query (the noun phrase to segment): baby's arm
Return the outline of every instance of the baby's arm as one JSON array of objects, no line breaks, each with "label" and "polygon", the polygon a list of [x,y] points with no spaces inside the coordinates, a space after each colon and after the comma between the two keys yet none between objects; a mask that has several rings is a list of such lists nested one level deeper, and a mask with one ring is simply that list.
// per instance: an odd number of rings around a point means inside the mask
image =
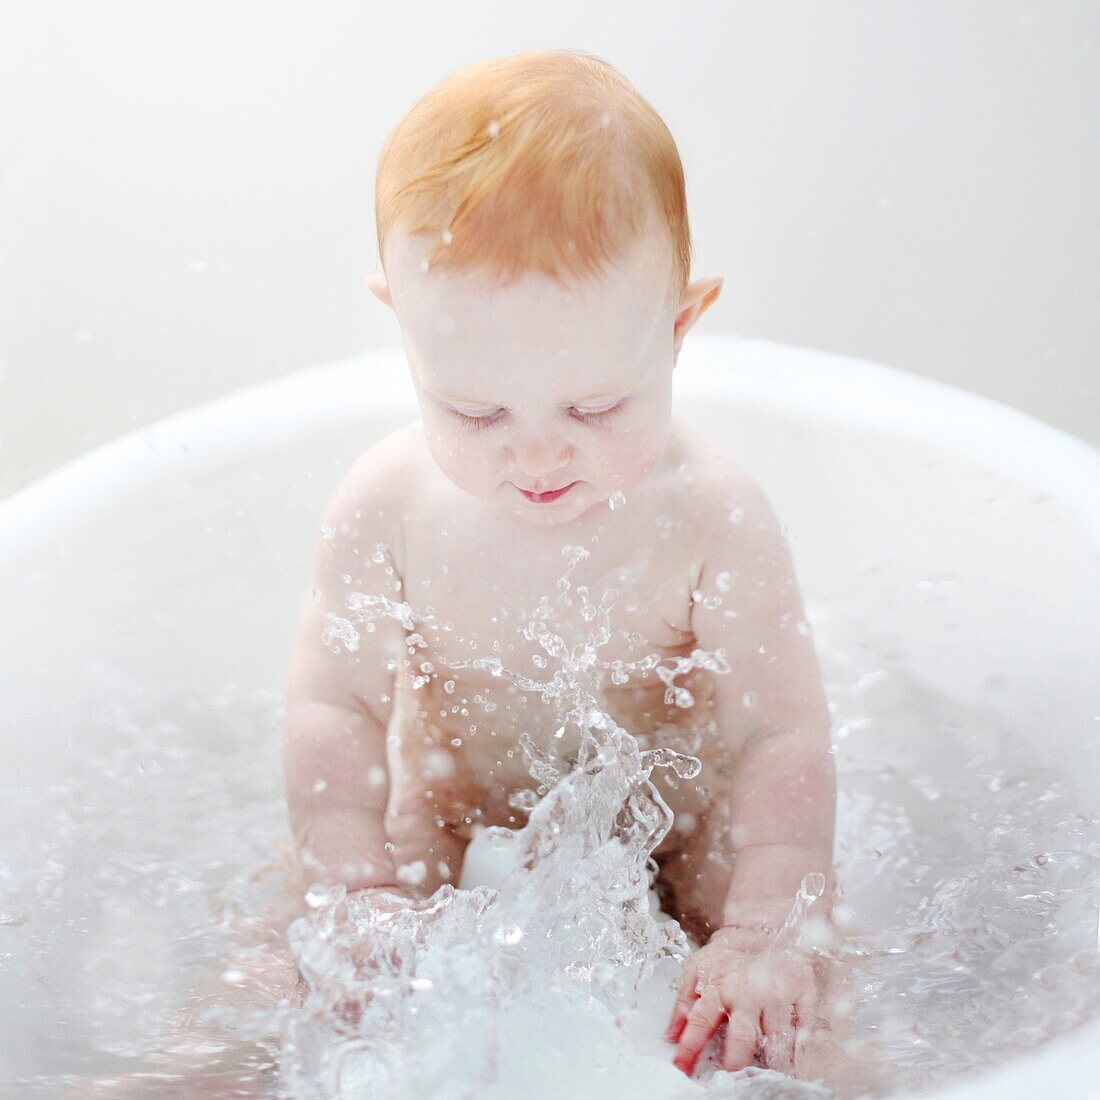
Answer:
[{"label": "baby's arm", "polygon": [[699,601],[692,608],[692,627],[699,645],[706,650],[724,648],[732,671],[715,678],[715,708],[718,727],[739,754],[732,782],[724,796],[729,809],[729,842],[737,856],[720,923],[734,925],[761,908],[789,909],[804,875],[818,870],[826,877],[826,899],[831,891],[836,787],[829,712],[817,656],[805,615],[789,547],[767,497],[749,477],[739,471],[729,474],[714,498],[724,503],[714,516],[698,586],[704,598],[717,594],[723,602],[715,607]]},{"label": "baby's arm", "polygon": [[368,451],[349,472],[328,504],[316,550],[312,591],[303,608],[287,686],[284,755],[286,789],[291,825],[307,884],[346,884],[349,890],[397,884],[384,823],[389,787],[386,759],[386,733],[392,709],[394,671],[402,653],[403,625],[389,615],[373,619],[374,630],[352,618],[345,601],[351,592],[385,596],[399,603],[403,600],[401,573],[394,555],[398,552],[399,462],[391,439]]},{"label": "baby's arm", "polygon": [[832,905],[835,766],[831,751],[831,723],[816,653],[810,636],[787,542],[763,492],[736,468],[707,480],[698,512],[707,516],[701,544],[705,552],[696,586],[702,598],[692,606],[692,628],[699,645],[706,650],[725,649],[731,672],[715,677],[715,715],[719,731],[736,755],[735,770],[725,790],[716,793],[715,811],[722,823],[721,841],[735,857],[729,882],[711,900],[712,939],[689,960],[666,1037],[677,1044],[676,1064],[690,1074],[704,1045],[728,1016],[722,1067],[735,1071],[752,1063],[755,1048],[762,1046],[768,1066],[788,1073],[795,1062],[797,1037],[819,1018],[819,990],[812,958],[796,945],[776,946],[775,933],[789,913],[804,875],[818,871],[825,877],[825,895],[814,907],[825,917]]}]

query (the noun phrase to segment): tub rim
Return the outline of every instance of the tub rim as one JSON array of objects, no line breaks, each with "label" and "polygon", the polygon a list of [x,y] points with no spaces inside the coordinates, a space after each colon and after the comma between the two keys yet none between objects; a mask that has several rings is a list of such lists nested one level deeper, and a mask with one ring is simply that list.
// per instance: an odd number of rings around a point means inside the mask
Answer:
[{"label": "tub rim", "polygon": [[[724,396],[786,411],[803,422],[840,428],[854,426],[927,443],[931,426],[942,450],[1008,473],[1063,502],[1094,544],[1100,546],[1100,451],[1089,443],[996,400],[876,362],[826,351],[723,333],[696,333],[684,344],[675,383],[677,393],[710,398],[719,387]],[[0,501],[0,569],[118,498],[165,475],[212,465],[245,448],[254,450],[272,438],[290,438],[303,423],[352,421],[367,411],[416,415],[413,390],[404,370],[378,370],[367,387],[347,384],[373,367],[404,366],[402,345],[387,345],[241,387],[107,441],[30,482]],[[1052,1094],[1069,1095],[1084,1083],[1083,1073],[1100,1070],[1100,1021],[1087,1021],[1027,1052],[1019,1052],[985,1073],[933,1089],[895,1094],[895,1100],[985,1100]],[[734,353],[737,363],[721,364],[719,352]],[[976,417],[985,430],[975,431]]]},{"label": "tub rim", "polygon": [[[804,422],[888,434],[928,444],[932,432],[940,449],[1010,475],[1063,503],[1080,523],[1093,544],[1100,545],[1100,449],[1016,409],[981,395],[879,363],[822,350],[723,333],[700,333],[684,344],[674,381],[676,394],[697,397],[721,396],[784,412]],[[404,364],[402,345],[386,345],[245,386],[155,421],[99,445],[28,483],[0,502],[0,564],[87,517],[112,500],[163,476],[213,464],[243,450],[254,450],[274,438],[293,436],[306,423],[350,421],[365,413],[385,412],[416,415],[415,396],[405,370],[379,369]],[[364,371],[371,372],[370,387],[348,384]],[[721,363],[722,351],[734,355],[734,363]]]}]

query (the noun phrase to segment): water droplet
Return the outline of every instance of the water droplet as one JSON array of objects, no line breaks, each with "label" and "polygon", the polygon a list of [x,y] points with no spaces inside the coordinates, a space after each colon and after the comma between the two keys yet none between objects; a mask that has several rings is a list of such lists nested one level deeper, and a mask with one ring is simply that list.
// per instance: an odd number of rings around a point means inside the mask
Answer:
[{"label": "water droplet", "polygon": [[509,806],[514,809],[526,812],[530,812],[538,802],[538,797],[535,791],[531,789],[522,789],[514,791],[509,795],[508,802]]},{"label": "water droplet", "polygon": [[757,694],[751,690],[742,695],[742,705],[747,708],[750,708],[756,705],[758,698]]},{"label": "water droplet", "polygon": [[524,937],[524,932],[519,926],[502,926],[494,931],[493,937],[495,941],[503,946],[513,946],[519,943]]},{"label": "water droplet", "polygon": [[427,867],[423,860],[417,860],[407,864],[403,864],[396,869],[396,876],[399,882],[415,886],[420,885],[425,880],[427,873]]},{"label": "water droplet", "polygon": [[323,779],[317,779],[312,786],[312,790],[314,794],[322,794],[327,788],[327,782]]},{"label": "water droplet", "polygon": [[694,705],[694,697],[687,689],[680,687],[670,687],[665,694],[664,701],[666,705],[675,705],[685,709]]},{"label": "water droplet", "polygon": [[729,514],[729,522],[733,524],[737,524],[741,523],[744,517],[744,513],[742,509],[738,507],[734,507]]},{"label": "water droplet", "polygon": [[499,135],[500,129],[499,120],[494,119],[489,122],[487,129],[488,136],[492,139],[494,139]]},{"label": "water droplet", "polygon": [[626,495],[620,490],[616,490],[609,498],[608,503],[611,510],[616,510],[623,506],[626,502]]},{"label": "water droplet", "polygon": [[702,766],[701,762],[697,757],[677,752],[671,749],[662,747],[646,751],[641,754],[641,759],[644,766],[650,768],[655,766],[664,767],[670,767],[681,779],[689,779],[694,778],[700,773]]},{"label": "water droplet", "polygon": [[452,755],[441,748],[435,748],[428,751],[425,755],[422,776],[427,780],[448,779],[454,775],[456,768]]},{"label": "water droplet", "polygon": [[321,908],[335,900],[336,895],[333,889],[327,889],[318,885],[314,885],[307,889],[304,898],[306,905],[310,908],[316,910]]},{"label": "water droplet", "polygon": [[450,245],[453,240],[453,236],[450,230],[445,228],[442,232],[442,240],[445,245]]},{"label": "water droplet", "polygon": [[329,612],[324,615],[324,627],[321,639],[322,644],[328,646],[334,653],[338,653],[341,647],[352,653],[356,652],[359,647],[360,635],[350,620]]},{"label": "water droplet", "polygon": [[718,572],[715,578],[715,582],[717,591],[724,594],[730,592],[731,582],[731,575],[728,571]]}]

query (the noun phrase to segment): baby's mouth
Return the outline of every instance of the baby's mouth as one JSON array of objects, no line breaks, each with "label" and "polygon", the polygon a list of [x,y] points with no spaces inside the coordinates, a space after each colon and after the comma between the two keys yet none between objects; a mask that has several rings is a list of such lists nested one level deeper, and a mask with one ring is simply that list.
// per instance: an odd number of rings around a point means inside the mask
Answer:
[{"label": "baby's mouth", "polygon": [[550,503],[560,498],[578,483],[576,480],[564,486],[547,492],[537,493],[522,489],[518,486],[515,486],[520,493],[527,499],[535,503],[542,504]]}]

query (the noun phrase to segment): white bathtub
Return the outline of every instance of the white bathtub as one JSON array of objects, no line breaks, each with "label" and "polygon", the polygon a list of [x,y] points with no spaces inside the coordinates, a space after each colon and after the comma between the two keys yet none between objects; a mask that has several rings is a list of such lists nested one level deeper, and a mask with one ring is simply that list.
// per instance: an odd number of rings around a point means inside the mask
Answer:
[{"label": "white bathtub", "polygon": [[[729,448],[762,483],[788,527],[807,603],[871,621],[885,656],[965,705],[979,706],[1039,740],[1046,762],[1072,779],[1081,813],[1100,815],[1097,659],[1100,645],[1100,476],[1097,454],[1084,444],[994,402],[878,365],[730,336],[698,334],[687,340],[676,375],[677,405]],[[47,831],[50,821],[14,821],[2,811],[5,786],[55,783],[64,773],[81,685],[103,668],[121,668],[145,683],[214,693],[229,680],[281,690],[320,511],[341,474],[365,445],[416,413],[402,351],[393,347],[302,371],[180,414],[101,447],[0,503],[0,738],[3,744],[0,850],[8,830]],[[1100,1021],[1094,1021],[942,1097],[1076,1097],[1100,1088]],[[4,1008],[0,1006],[0,1067],[19,1064],[19,1051],[5,1046]],[[52,720],[25,737],[25,717],[48,710]],[[947,577],[950,598],[929,595]]]}]

